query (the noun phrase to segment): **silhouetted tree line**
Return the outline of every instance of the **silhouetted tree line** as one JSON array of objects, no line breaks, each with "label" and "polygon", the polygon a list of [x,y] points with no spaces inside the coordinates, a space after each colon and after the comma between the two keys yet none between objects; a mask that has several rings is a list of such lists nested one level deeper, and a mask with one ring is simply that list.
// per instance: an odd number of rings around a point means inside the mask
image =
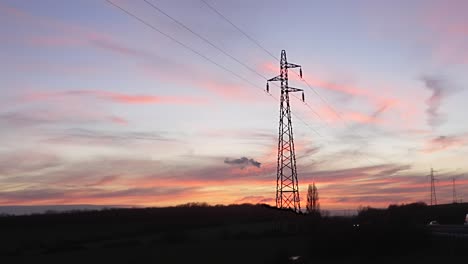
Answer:
[{"label": "silhouetted tree line", "polygon": [[[153,258],[161,263],[177,263],[172,259],[178,259],[184,263],[205,255],[222,257],[226,254],[235,254],[228,258],[223,258],[224,263],[248,263],[248,259],[240,257],[249,254],[256,254],[251,263],[288,263],[289,256],[300,255],[302,263],[312,263],[316,260],[342,259],[338,261],[358,260],[387,257],[408,256],[425,256],[437,254],[468,254],[467,240],[461,242],[443,238],[434,238],[428,231],[426,225],[428,221],[435,220],[445,223],[459,223],[464,218],[468,204],[461,204],[430,207],[422,203],[403,205],[392,205],[385,209],[362,207],[356,217],[325,217],[318,214],[297,214],[290,210],[282,210],[266,205],[253,205],[249,204],[222,206],[222,205],[210,206],[205,203],[188,203],[177,206],[162,208],[140,208],[122,209],[112,208],[96,211],[73,211],[62,213],[57,212],[25,216],[10,216],[0,218],[0,255],[13,257],[28,256],[35,260],[40,256],[46,260],[48,255],[63,254],[80,264],[78,256],[86,256],[85,259],[94,258],[102,255],[115,260],[121,260],[123,256],[135,254],[130,252],[138,251],[138,255]],[[218,259],[213,257],[211,262],[204,258],[203,263],[219,263]]]},{"label": "silhouetted tree line", "polygon": [[423,225],[427,224],[431,221],[437,221],[441,224],[463,224],[465,217],[468,212],[468,203],[438,205],[434,206],[429,206],[422,202],[416,203],[397,205],[391,205],[386,209],[379,209],[368,207],[359,208],[357,217],[360,222],[367,223],[391,224],[400,226],[417,225]]}]

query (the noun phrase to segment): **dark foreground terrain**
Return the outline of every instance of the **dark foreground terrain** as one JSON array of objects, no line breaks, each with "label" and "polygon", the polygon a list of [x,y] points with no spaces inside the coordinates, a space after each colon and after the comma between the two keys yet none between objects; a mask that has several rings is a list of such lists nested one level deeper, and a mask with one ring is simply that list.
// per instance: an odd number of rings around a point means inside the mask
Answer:
[{"label": "dark foreground terrain", "polygon": [[[402,206],[391,206],[385,210],[365,208],[355,217],[321,217],[317,215],[299,215],[289,211],[283,211],[264,205],[203,206],[193,205],[165,208],[127,209],[117,209],[22,216],[12,216],[0,217],[0,263],[197,263],[372,263],[465,263],[468,258],[468,241],[463,222],[468,209],[468,204],[458,204],[429,207],[423,204],[411,204]],[[434,227],[427,226],[428,221],[436,220],[442,225]],[[459,225],[454,228],[444,229],[446,225]]]}]

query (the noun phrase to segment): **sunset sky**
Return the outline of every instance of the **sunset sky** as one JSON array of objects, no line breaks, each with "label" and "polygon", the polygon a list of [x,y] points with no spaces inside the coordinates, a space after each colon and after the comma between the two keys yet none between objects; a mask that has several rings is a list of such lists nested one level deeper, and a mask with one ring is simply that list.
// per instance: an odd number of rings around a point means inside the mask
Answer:
[{"label": "sunset sky", "polygon": [[190,202],[206,202],[210,204],[253,203],[274,203],[276,183],[276,164],[279,110],[279,88],[271,84],[271,96],[264,92],[265,80],[279,74],[279,57],[282,49],[286,50],[290,62],[302,65],[305,80],[314,90],[292,73],[289,85],[304,89],[307,105],[296,98],[291,99],[300,191],[304,208],[307,184],[316,182],[322,209],[354,209],[361,206],[385,207],[392,203],[429,202],[429,174],[431,166],[436,170],[438,203],[452,203],[452,177],[456,178],[458,199],[468,200],[468,179],[466,161],[468,154],[468,125],[466,121],[468,96],[468,1],[370,1],[330,1],[204,0],[276,57],[272,57],[200,0],[147,0],[219,48],[213,47],[142,0],[112,0],[118,5],[147,23],[142,23],[104,0],[65,1],[61,0],[24,1],[0,0],[0,16],[0,205],[96,204],[107,205],[167,206]]}]

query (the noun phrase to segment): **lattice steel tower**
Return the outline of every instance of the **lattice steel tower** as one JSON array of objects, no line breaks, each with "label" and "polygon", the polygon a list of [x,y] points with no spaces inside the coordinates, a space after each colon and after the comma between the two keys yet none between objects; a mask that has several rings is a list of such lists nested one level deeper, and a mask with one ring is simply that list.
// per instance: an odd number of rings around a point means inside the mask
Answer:
[{"label": "lattice steel tower", "polygon": [[301,66],[287,62],[286,51],[282,49],[281,53],[280,68],[280,75],[268,80],[267,81],[266,91],[269,92],[269,82],[274,81],[279,81],[281,85],[279,130],[278,147],[277,170],[276,204],[276,207],[283,208],[292,209],[297,212],[300,212],[300,200],[297,175],[296,161],[292,126],[291,111],[290,106],[289,93],[294,92],[302,92],[302,100],[304,100],[304,94],[302,89],[295,88],[288,86],[288,68],[300,68],[300,76],[302,79],[302,70]]}]

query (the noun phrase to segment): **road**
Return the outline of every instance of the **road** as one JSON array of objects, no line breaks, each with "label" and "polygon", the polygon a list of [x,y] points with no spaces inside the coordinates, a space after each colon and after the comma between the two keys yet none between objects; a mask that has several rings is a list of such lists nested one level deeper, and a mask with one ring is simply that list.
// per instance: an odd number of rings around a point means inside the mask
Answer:
[{"label": "road", "polygon": [[468,225],[432,225],[427,227],[429,228],[429,229],[433,235],[438,236],[447,236],[468,239]]}]

